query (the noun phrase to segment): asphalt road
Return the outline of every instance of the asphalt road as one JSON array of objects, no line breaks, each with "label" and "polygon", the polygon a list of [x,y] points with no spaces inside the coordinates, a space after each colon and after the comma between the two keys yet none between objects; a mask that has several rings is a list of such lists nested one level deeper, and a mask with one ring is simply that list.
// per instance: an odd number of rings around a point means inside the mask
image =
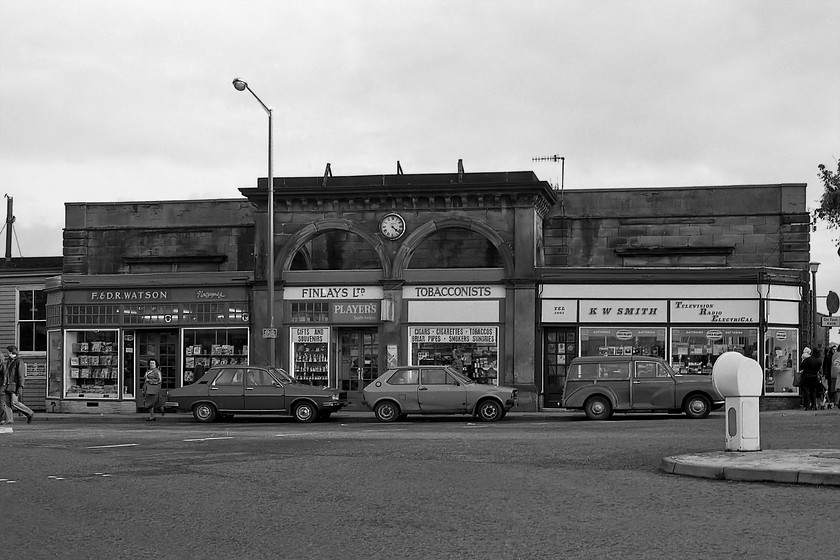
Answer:
[{"label": "asphalt road", "polygon": [[[245,419],[210,425],[196,424],[183,415],[149,424],[133,416],[122,422],[46,421],[15,425],[15,433],[0,435],[0,537],[4,557],[36,559],[211,558],[519,559],[717,558],[764,559],[831,558],[837,553],[840,488],[723,481],[668,475],[658,470],[662,456],[723,449],[723,416],[717,412],[704,421],[675,416],[619,416],[608,422],[590,422],[575,414],[548,418],[509,415],[502,423],[482,424],[456,417],[385,424],[338,416],[329,422],[302,426],[287,419]],[[840,415],[836,410],[814,414],[797,411],[761,413],[762,449],[839,447]]]}]

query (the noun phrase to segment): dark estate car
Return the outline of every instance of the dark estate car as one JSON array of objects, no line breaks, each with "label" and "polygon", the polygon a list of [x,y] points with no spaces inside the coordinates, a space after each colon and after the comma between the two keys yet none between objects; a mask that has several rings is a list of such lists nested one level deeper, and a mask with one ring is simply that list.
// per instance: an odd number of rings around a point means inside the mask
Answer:
[{"label": "dark estate car", "polygon": [[470,414],[482,421],[498,421],[517,403],[517,390],[512,387],[479,384],[449,366],[403,366],[389,369],[363,389],[364,404],[374,411],[377,419],[382,422],[391,422],[411,414]]},{"label": "dark estate car", "polygon": [[173,406],[182,411],[191,411],[198,422],[210,422],[220,416],[238,414],[269,414],[292,415],[297,422],[311,422],[317,419],[325,419],[348,404],[346,393],[333,388],[313,386],[299,382],[280,368],[237,365],[211,367],[196,383],[168,391],[167,407]]},{"label": "dark estate car", "polygon": [[588,418],[598,420],[609,418],[614,411],[627,412],[631,411],[684,413],[691,418],[706,418],[711,410],[723,406],[724,400],[715,389],[709,375],[678,375],[662,358],[634,356],[598,356],[575,358],[570,365],[564,388],[563,408],[583,409]]}]

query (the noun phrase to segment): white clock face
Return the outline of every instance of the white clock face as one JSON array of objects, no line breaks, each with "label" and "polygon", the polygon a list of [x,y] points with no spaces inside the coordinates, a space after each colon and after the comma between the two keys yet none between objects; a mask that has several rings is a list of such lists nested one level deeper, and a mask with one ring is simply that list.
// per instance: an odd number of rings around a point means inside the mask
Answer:
[{"label": "white clock face", "polygon": [[405,221],[399,214],[388,214],[381,219],[380,226],[380,233],[385,237],[389,239],[396,239],[403,235],[405,231]]}]

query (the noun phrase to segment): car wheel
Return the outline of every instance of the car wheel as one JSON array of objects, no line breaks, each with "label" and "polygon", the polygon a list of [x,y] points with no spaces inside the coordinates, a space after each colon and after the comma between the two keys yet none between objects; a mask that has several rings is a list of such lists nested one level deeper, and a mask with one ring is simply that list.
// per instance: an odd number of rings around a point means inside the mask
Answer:
[{"label": "car wheel", "polygon": [[711,410],[711,404],[708,398],[703,395],[693,395],[685,402],[684,411],[687,417],[694,419],[701,419],[707,417]]},{"label": "car wheel", "polygon": [[317,411],[314,405],[307,400],[296,405],[293,412],[294,419],[298,422],[303,423],[312,423],[317,417]]},{"label": "car wheel", "polygon": [[609,400],[602,396],[593,396],[587,400],[584,406],[584,410],[588,418],[592,420],[604,420],[608,418],[612,415],[612,408]]},{"label": "car wheel", "polygon": [[207,423],[214,421],[217,416],[217,411],[214,405],[209,403],[198,403],[193,408],[193,416],[198,422]]},{"label": "car wheel", "polygon": [[376,418],[381,422],[395,422],[401,415],[398,405],[391,401],[384,401],[377,404],[374,411]]},{"label": "car wheel", "polygon": [[487,422],[491,422],[501,420],[504,415],[502,406],[496,401],[491,399],[487,399],[479,403],[476,415],[480,421]]}]

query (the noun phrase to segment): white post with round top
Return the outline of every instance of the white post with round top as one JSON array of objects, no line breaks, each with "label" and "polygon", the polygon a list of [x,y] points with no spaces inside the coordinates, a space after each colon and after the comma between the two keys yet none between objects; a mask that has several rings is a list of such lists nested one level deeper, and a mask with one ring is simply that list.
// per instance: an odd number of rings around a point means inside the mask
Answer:
[{"label": "white post with round top", "polygon": [[725,399],[726,424],[725,447],[726,451],[760,451],[759,402],[764,377],[762,367],[758,362],[739,353],[730,351],[722,354],[715,362],[712,373],[712,381],[715,388]]}]

